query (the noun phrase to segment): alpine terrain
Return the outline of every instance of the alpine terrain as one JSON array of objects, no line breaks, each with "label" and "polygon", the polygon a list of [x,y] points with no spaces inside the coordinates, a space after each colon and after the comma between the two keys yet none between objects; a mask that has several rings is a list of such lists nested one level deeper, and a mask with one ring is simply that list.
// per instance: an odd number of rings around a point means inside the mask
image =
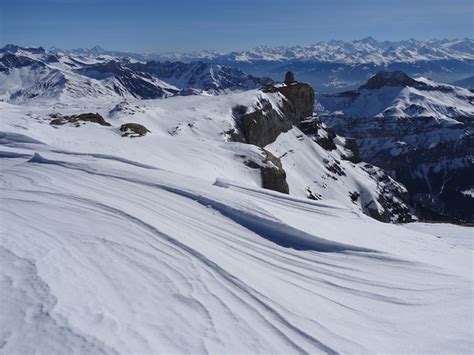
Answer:
[{"label": "alpine terrain", "polygon": [[408,190],[412,204],[416,209],[420,217],[431,219],[456,219],[474,222],[474,159],[474,94],[466,89],[436,82],[423,78],[414,79],[399,71],[393,72],[379,72],[368,80],[366,84],[353,91],[330,95],[320,95],[318,99],[322,120],[339,133],[356,139],[362,159],[385,169],[393,178],[402,183]]},{"label": "alpine terrain", "polygon": [[[193,59],[105,51],[100,48],[68,51],[7,45],[0,52],[0,354],[14,354],[296,353],[470,353],[474,347],[473,308],[473,244],[472,231],[474,196],[472,183],[474,96],[471,90],[397,72],[378,72],[356,90],[320,95],[298,70],[286,72],[287,64],[302,65],[330,60],[343,67],[364,65],[378,69],[389,56],[395,63],[401,55],[424,56],[436,63],[453,63],[460,72],[472,69],[472,40],[437,42],[401,42],[395,47],[368,39],[347,46],[342,42],[322,43],[308,48],[272,49],[222,55],[209,51]],[[354,46],[373,52],[366,63],[346,63]],[[246,70],[251,64],[283,61],[285,70]],[[414,46],[416,50],[398,51],[402,46]],[[330,58],[317,57],[325,51]]]}]

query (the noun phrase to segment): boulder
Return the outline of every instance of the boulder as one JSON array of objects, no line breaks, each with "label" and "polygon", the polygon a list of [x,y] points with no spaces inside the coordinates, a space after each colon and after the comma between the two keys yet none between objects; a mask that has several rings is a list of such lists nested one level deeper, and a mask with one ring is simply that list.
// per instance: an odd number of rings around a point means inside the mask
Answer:
[{"label": "boulder", "polygon": [[261,162],[257,162],[253,160],[248,160],[244,163],[249,167],[255,169],[260,169],[262,186],[263,188],[287,194],[289,194],[289,188],[288,184],[286,180],[286,173],[282,166],[280,159],[276,157],[271,153],[265,150],[263,150],[265,157]]},{"label": "boulder", "polygon": [[132,138],[145,136],[146,134],[150,132],[146,127],[140,124],[136,123],[125,123],[127,124],[122,124],[119,131],[124,132],[121,137],[128,137]]}]

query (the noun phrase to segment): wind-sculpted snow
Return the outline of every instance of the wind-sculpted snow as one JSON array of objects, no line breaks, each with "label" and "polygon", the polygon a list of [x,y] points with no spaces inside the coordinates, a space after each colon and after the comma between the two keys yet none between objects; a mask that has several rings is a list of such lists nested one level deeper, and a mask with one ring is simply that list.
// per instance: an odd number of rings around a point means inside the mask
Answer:
[{"label": "wind-sculpted snow", "polygon": [[23,136],[2,134],[2,149],[11,155],[0,159],[0,302],[0,351],[7,353],[93,354],[100,353],[357,353],[393,352],[402,353],[439,352],[460,353],[472,350],[472,252],[430,235],[411,231],[403,227],[380,223],[335,202],[312,201],[223,180],[214,181],[169,171],[167,167],[107,154],[69,151],[62,145],[37,144],[27,130]]}]

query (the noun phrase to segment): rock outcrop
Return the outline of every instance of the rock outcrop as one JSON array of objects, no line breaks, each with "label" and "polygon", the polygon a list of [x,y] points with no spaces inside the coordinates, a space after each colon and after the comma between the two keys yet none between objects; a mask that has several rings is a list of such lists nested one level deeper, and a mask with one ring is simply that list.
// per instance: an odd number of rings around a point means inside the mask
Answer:
[{"label": "rock outcrop", "polygon": [[122,124],[119,131],[123,132],[122,137],[128,137],[132,138],[145,136],[146,134],[150,132],[146,127],[140,124],[136,123],[125,123],[127,124]]},{"label": "rock outcrop", "polygon": [[[234,107],[234,116],[245,143],[256,145],[260,147],[263,147],[273,142],[281,133],[289,131],[292,127],[292,123],[288,116],[282,114],[275,109],[269,101],[263,99],[258,102],[258,107],[252,112],[239,114],[238,110]],[[242,108],[239,112],[243,112]]]},{"label": "rock outcrop", "polygon": [[78,127],[83,123],[89,122],[98,124],[104,126],[111,126],[111,124],[106,121],[100,114],[96,113],[85,113],[81,114],[68,116],[63,116],[59,114],[55,114],[51,115],[52,120],[50,122],[51,125],[55,126],[59,125],[63,125],[67,123],[71,123]]},{"label": "rock outcrop", "polygon": [[254,160],[249,160],[245,161],[245,164],[250,167],[256,169],[260,169],[262,186],[263,188],[287,194],[289,194],[289,188],[288,184],[286,180],[286,173],[282,166],[280,159],[275,156],[271,153],[263,149],[265,157],[260,163]]},{"label": "rock outcrop", "polygon": [[280,134],[288,131],[295,125],[300,125],[303,120],[313,114],[315,94],[313,89],[308,84],[296,82],[289,72],[285,80],[288,84],[267,85],[263,88],[263,92],[279,93],[283,95],[284,99],[280,107],[277,109],[267,100],[263,99],[259,101],[257,108],[251,112],[247,113],[247,109],[239,106],[234,108],[233,113],[245,142],[251,144],[263,147],[273,142]]},{"label": "rock outcrop", "polygon": [[284,82],[286,85],[290,85],[294,83],[295,81],[294,74],[290,71],[288,71],[285,76],[285,78]]}]

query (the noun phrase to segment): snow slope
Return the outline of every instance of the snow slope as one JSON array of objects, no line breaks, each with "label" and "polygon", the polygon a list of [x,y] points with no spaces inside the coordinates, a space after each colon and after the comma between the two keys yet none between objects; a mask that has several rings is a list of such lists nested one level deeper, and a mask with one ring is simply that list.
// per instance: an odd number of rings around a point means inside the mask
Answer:
[{"label": "snow slope", "polygon": [[[123,102],[91,99],[17,106],[0,101],[0,304],[0,351],[6,353],[200,353],[418,353],[423,352],[468,353],[473,349],[472,304],[473,292],[472,251],[402,226],[380,223],[364,215],[354,203],[338,197],[334,188],[322,201],[307,200],[303,188],[292,196],[261,189],[258,171],[245,166],[242,156],[263,159],[259,147],[226,141],[225,133],[233,125],[231,109],[237,102],[254,108],[262,94],[273,105],[278,105],[281,95],[252,91],[215,97],[178,97],[161,100]],[[286,169],[312,149],[317,156],[325,153],[308,140],[298,141],[299,132],[292,129],[267,148],[277,153],[287,151],[288,158],[281,158]],[[113,127],[105,127],[94,124],[50,126],[50,112],[69,114],[91,111],[103,114]],[[118,126],[128,120],[145,124],[152,132],[141,138],[121,138]],[[296,171],[289,173],[290,190],[303,173]]]},{"label": "snow slope", "polygon": [[458,246],[463,247],[470,250],[474,250],[474,238],[473,227],[469,226],[455,225],[447,223],[412,223],[404,225],[405,227],[412,230],[430,234],[438,238],[444,239],[451,244]]},{"label": "snow slope", "polygon": [[[165,166],[168,170],[213,181],[217,178],[237,181],[242,184],[257,187],[261,186],[260,171],[245,165],[247,161],[263,162],[265,158],[264,152],[256,146],[231,141],[227,132],[237,128],[232,109],[238,105],[246,106],[249,113],[259,108],[263,101],[278,109],[284,99],[281,94],[252,90],[229,95],[173,97],[162,100],[143,100],[111,101],[107,98],[74,100],[69,105],[66,100],[50,101],[47,106],[37,102],[23,107],[0,102],[0,107],[6,114],[3,123],[6,131],[16,130],[21,134],[22,128],[34,131],[35,139],[62,149],[68,149],[84,153],[118,155],[123,158],[156,166]],[[377,174],[349,161],[342,161],[347,153],[340,142],[339,150],[327,151],[295,127],[266,149],[281,158],[287,175],[291,195],[306,197],[311,193],[319,199],[330,200],[347,207],[366,212],[370,209],[381,215],[389,211],[378,201],[388,183],[378,181]],[[54,127],[49,124],[52,114],[72,115],[86,112],[98,112],[112,124],[112,129],[90,124],[77,128],[73,125]],[[137,140],[123,139],[119,130],[120,125],[129,122],[141,123],[152,132]],[[406,209],[405,202],[390,193],[389,199]],[[406,220],[397,213],[390,212],[389,221]],[[402,195],[406,189],[392,181]],[[361,196],[354,201],[350,196],[355,192]]]}]

